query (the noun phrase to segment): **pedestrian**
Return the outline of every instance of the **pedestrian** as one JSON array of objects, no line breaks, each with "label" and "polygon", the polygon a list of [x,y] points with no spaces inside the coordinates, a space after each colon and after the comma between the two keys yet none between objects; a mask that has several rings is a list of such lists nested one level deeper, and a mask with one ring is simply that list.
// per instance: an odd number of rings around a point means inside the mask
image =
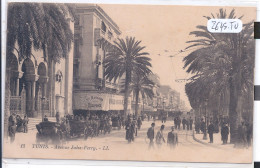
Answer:
[{"label": "pedestrian", "polygon": [[176,130],[177,128],[177,124],[178,120],[177,122],[177,117],[174,117],[174,125]]},{"label": "pedestrian", "polygon": [[188,131],[190,127],[189,123],[189,119],[187,119],[186,122],[186,128]]},{"label": "pedestrian", "polygon": [[48,118],[47,115],[45,115],[43,120],[44,122],[48,122]]},{"label": "pedestrian", "polygon": [[161,146],[163,141],[165,144],[164,134],[163,136],[163,131],[165,127],[164,125],[161,125],[161,127],[159,131],[157,132],[156,137],[156,143],[159,149]]},{"label": "pedestrian", "polygon": [[59,123],[60,121],[60,113],[58,111],[55,116],[56,118],[56,122]]},{"label": "pedestrian", "polygon": [[8,128],[8,134],[10,138],[10,143],[13,143],[15,139],[16,128],[15,121],[11,121],[10,126]]},{"label": "pedestrian", "polygon": [[200,132],[200,122],[198,118],[196,118],[195,121],[195,128],[196,134],[199,134]]},{"label": "pedestrian", "polygon": [[149,150],[152,146],[154,149],[154,141],[153,143],[154,137],[154,131],[155,123],[152,123],[150,128],[148,129],[147,134],[148,139],[150,140],[149,145]]},{"label": "pedestrian", "polygon": [[165,116],[161,115],[161,122],[164,123],[164,117]]},{"label": "pedestrian", "polygon": [[210,142],[208,143],[213,143],[213,136],[214,130],[214,126],[211,120],[210,123],[208,127],[208,135],[209,133]]},{"label": "pedestrian", "polygon": [[28,133],[28,124],[29,120],[27,116],[25,114],[23,121],[24,133]]},{"label": "pedestrian", "polygon": [[177,119],[178,130],[180,130],[181,120],[179,116]]},{"label": "pedestrian", "polygon": [[171,130],[168,134],[167,141],[167,145],[171,147],[169,148],[175,148],[178,143],[178,134],[174,132],[174,128],[172,125]]},{"label": "pedestrian", "polygon": [[142,121],[140,117],[139,117],[137,121],[138,130],[140,130],[142,123]]},{"label": "pedestrian", "polygon": [[225,122],[221,129],[221,136],[223,143],[223,145],[227,144],[229,132],[229,129],[226,123]]},{"label": "pedestrian", "polygon": [[126,132],[126,139],[128,142],[129,143],[130,143],[133,137],[131,137],[132,135],[132,123],[131,118],[128,118],[128,120],[125,126]]},{"label": "pedestrian", "polygon": [[189,123],[190,130],[194,129],[192,128],[193,124],[193,120],[190,116]]},{"label": "pedestrian", "polygon": [[147,116],[148,119],[148,123],[150,120],[150,115],[148,113],[148,118]]},{"label": "pedestrian", "polygon": [[247,129],[247,146],[250,147],[251,146],[252,138],[253,131],[252,124],[251,123],[247,123],[246,125]]},{"label": "pedestrian", "polygon": [[185,116],[182,120],[183,130],[185,130],[186,122]]},{"label": "pedestrian", "polygon": [[200,129],[202,133],[205,133],[206,129],[206,124],[204,120],[203,119],[202,117],[200,124]]},{"label": "pedestrian", "polygon": [[241,143],[241,147],[247,147],[247,130],[246,126],[244,122],[241,123],[241,124],[238,132],[240,136],[240,138],[239,138]]}]

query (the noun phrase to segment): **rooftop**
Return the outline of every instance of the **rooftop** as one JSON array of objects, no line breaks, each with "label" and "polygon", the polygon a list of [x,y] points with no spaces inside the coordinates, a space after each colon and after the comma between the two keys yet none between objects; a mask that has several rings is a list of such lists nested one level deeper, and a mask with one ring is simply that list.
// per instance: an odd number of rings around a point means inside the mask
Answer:
[{"label": "rooftop", "polygon": [[121,34],[121,32],[118,26],[101,7],[95,4],[78,4],[76,5],[77,11],[78,13],[82,13],[89,12],[89,11],[94,12],[98,14],[106,20],[109,24],[109,26],[113,27],[113,28],[117,34]]}]

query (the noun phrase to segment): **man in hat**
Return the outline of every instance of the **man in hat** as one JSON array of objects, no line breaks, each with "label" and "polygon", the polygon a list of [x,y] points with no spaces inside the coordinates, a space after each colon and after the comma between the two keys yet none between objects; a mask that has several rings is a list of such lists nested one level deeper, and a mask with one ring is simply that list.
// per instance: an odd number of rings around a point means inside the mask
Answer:
[{"label": "man in hat", "polygon": [[47,115],[45,115],[43,120],[44,122],[48,122],[48,118]]},{"label": "man in hat", "polygon": [[210,143],[213,143],[213,136],[214,130],[214,126],[212,122],[213,121],[210,121],[210,125],[208,127],[208,132],[210,140],[209,144]]},{"label": "man in hat", "polygon": [[15,121],[11,121],[9,127],[8,126],[8,131],[10,139],[10,143],[13,143],[15,139],[16,127]]},{"label": "man in hat", "polygon": [[222,126],[221,132],[221,136],[223,143],[223,145],[227,144],[229,132],[229,127],[228,129],[227,123],[223,123],[225,124]]},{"label": "man in hat", "polygon": [[23,121],[24,133],[28,133],[28,126],[29,120],[27,116],[28,115],[25,115]]},{"label": "man in hat", "polygon": [[178,134],[174,132],[174,125],[173,127],[172,125],[171,130],[168,134],[167,141],[167,145],[171,146],[169,147],[171,148],[175,148],[178,143]]},{"label": "man in hat", "polygon": [[149,149],[152,147],[154,147],[154,141],[153,143],[154,137],[154,131],[155,123],[152,123],[150,128],[148,129],[147,134],[148,139],[150,140],[149,145]]},{"label": "man in hat", "polygon": [[185,118],[185,116],[182,120],[183,130],[185,130],[185,128],[187,121]]}]

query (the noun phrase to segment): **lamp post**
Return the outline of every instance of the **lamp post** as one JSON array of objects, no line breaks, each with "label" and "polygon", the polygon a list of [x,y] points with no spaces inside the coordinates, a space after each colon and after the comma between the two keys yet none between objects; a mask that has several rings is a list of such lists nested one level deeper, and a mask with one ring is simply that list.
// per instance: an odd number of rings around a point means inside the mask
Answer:
[{"label": "lamp post", "polygon": [[43,97],[41,98],[41,102],[42,116],[42,121],[44,121],[44,113],[45,99],[47,98]]}]

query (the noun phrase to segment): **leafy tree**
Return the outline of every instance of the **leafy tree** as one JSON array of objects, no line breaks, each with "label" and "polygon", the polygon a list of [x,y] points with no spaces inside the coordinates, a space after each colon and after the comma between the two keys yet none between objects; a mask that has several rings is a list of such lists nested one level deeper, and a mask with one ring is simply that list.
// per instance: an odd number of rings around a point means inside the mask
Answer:
[{"label": "leafy tree", "polygon": [[[207,83],[212,93],[216,96],[221,95],[221,92],[228,91],[230,96],[229,103],[229,111],[231,138],[231,142],[235,142],[237,135],[237,130],[240,118],[242,102],[243,100],[242,93],[246,93],[249,94],[252,90],[253,76],[248,73],[253,73],[254,48],[253,35],[253,22],[251,22],[243,25],[243,30],[239,33],[231,33],[227,34],[223,33],[214,33],[208,32],[207,27],[200,25],[196,27],[200,30],[190,32],[190,35],[195,35],[198,39],[186,42],[192,44],[186,48],[197,48],[183,59],[185,64],[183,68],[187,68],[187,72],[194,74],[191,80],[198,80],[198,87],[203,87],[202,83]],[[208,19],[215,18],[220,18],[222,19],[227,18],[232,19],[236,18],[234,8],[229,14],[221,8],[216,15],[212,14],[210,18],[209,16],[204,17]],[[186,85],[186,92],[190,95],[189,99],[193,99],[192,89],[190,86],[193,81]],[[201,89],[202,93],[208,91]]]},{"label": "leafy tree", "polygon": [[[133,92],[133,94],[135,97],[135,114],[137,117],[138,113],[138,107],[139,97],[141,94],[142,99],[152,99],[154,96],[153,88],[155,85],[155,84],[152,80],[151,81],[147,75],[142,75],[139,73],[134,73],[132,80],[129,86],[129,91],[130,93]],[[120,86],[124,87],[124,83],[125,85],[124,81],[123,84]],[[124,92],[125,90],[123,89],[120,91]]]},{"label": "leafy tree", "polygon": [[33,49],[37,51],[38,50],[42,50],[45,59],[50,58],[51,60],[58,61],[62,57],[66,57],[68,52],[71,48],[71,44],[73,40],[73,35],[67,18],[73,16],[73,7],[69,5],[60,4],[36,3],[9,3],[8,7],[7,38],[7,47],[8,55],[13,52],[14,48],[18,47],[19,59],[30,57]]}]

